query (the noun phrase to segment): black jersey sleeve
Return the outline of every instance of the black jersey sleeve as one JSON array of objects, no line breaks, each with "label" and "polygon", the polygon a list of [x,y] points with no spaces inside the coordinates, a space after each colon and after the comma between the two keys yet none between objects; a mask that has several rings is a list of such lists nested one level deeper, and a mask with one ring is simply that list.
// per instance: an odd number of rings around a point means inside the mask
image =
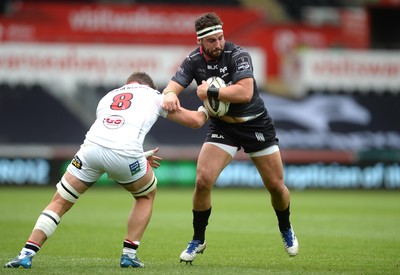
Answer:
[{"label": "black jersey sleeve", "polygon": [[184,59],[180,66],[173,77],[172,76],[172,80],[176,82],[185,88],[189,86],[195,78],[195,63],[194,59],[198,58],[200,54],[198,49],[194,51]]},{"label": "black jersey sleeve", "polygon": [[252,98],[250,102],[246,103],[231,104],[227,115],[234,116],[249,116],[259,114],[266,111],[264,103],[259,93],[255,78],[254,77],[252,60],[250,55],[248,51],[238,46],[233,44],[228,44],[232,51],[228,62],[229,70],[231,74],[232,83],[236,83],[242,79],[247,78],[252,78],[254,83],[253,90],[253,94]]},{"label": "black jersey sleeve", "polygon": [[253,66],[251,57],[248,51],[243,49],[239,47],[237,47],[232,53],[232,57],[229,64],[232,74],[232,79],[233,83],[235,83],[244,78],[253,78],[254,80]]}]

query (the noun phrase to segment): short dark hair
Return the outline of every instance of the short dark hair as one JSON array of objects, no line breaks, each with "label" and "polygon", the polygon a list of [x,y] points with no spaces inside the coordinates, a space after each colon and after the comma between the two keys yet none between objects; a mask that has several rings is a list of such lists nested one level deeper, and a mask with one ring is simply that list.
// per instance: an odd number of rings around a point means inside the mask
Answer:
[{"label": "short dark hair", "polygon": [[205,13],[198,17],[195,21],[195,31],[197,32],[204,29],[205,28],[217,25],[219,25],[223,26],[223,22],[222,21],[217,14],[213,12],[208,12],[210,13]]},{"label": "short dark hair", "polygon": [[126,83],[127,84],[131,82],[137,82],[140,84],[149,86],[151,88],[156,90],[157,88],[158,87],[154,84],[153,80],[147,73],[139,71],[137,71],[133,73],[127,78]]}]

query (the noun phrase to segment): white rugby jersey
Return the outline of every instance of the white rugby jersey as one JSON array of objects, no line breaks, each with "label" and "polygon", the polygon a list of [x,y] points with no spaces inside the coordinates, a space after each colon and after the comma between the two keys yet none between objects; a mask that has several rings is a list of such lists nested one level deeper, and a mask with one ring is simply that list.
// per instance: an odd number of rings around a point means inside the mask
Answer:
[{"label": "white rugby jersey", "polygon": [[89,130],[86,135],[86,140],[108,148],[117,149],[124,151],[120,153],[132,156],[143,154],[143,143],[146,135],[158,118],[160,116],[167,117],[167,112],[162,107],[163,95],[158,91],[146,86],[135,83],[125,85],[106,94],[99,102],[96,113],[96,120]]}]

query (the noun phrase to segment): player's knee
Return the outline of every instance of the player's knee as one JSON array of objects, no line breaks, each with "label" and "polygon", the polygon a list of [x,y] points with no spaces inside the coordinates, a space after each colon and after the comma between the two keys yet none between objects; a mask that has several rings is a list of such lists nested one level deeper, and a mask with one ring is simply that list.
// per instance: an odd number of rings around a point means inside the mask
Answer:
[{"label": "player's knee", "polygon": [[283,180],[279,179],[275,179],[277,180],[271,180],[267,183],[264,183],[267,189],[272,195],[276,194],[279,195],[285,193],[287,189],[283,182]]},{"label": "player's knee", "polygon": [[59,193],[64,199],[73,203],[75,203],[80,196],[81,194],[77,191],[75,189],[65,178],[66,177],[62,177],[61,181],[56,185],[58,193]]},{"label": "player's knee", "polygon": [[157,176],[153,175],[152,179],[144,186],[138,190],[134,192],[131,192],[131,194],[135,197],[140,197],[145,196],[149,194],[156,189],[157,183],[158,182],[156,177]]},{"label": "player's knee", "polygon": [[44,210],[39,217],[35,225],[34,229],[36,229],[40,230],[45,233],[45,234],[48,238],[53,234],[57,227],[61,219],[58,214],[53,211],[49,210]]},{"label": "player's knee", "polygon": [[199,192],[210,192],[214,184],[214,180],[215,181],[209,174],[205,173],[198,173],[196,177],[196,190]]}]

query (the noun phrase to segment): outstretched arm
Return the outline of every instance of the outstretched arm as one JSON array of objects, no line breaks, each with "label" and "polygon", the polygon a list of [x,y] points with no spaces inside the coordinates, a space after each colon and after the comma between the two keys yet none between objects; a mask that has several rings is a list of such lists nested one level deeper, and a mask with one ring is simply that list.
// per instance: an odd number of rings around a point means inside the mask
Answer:
[{"label": "outstretched arm", "polygon": [[174,111],[168,113],[167,118],[175,122],[188,127],[196,129],[201,127],[205,124],[209,117],[209,115],[207,111],[204,107],[205,106],[199,106],[198,111],[194,111],[186,109],[182,107],[178,110]]}]

